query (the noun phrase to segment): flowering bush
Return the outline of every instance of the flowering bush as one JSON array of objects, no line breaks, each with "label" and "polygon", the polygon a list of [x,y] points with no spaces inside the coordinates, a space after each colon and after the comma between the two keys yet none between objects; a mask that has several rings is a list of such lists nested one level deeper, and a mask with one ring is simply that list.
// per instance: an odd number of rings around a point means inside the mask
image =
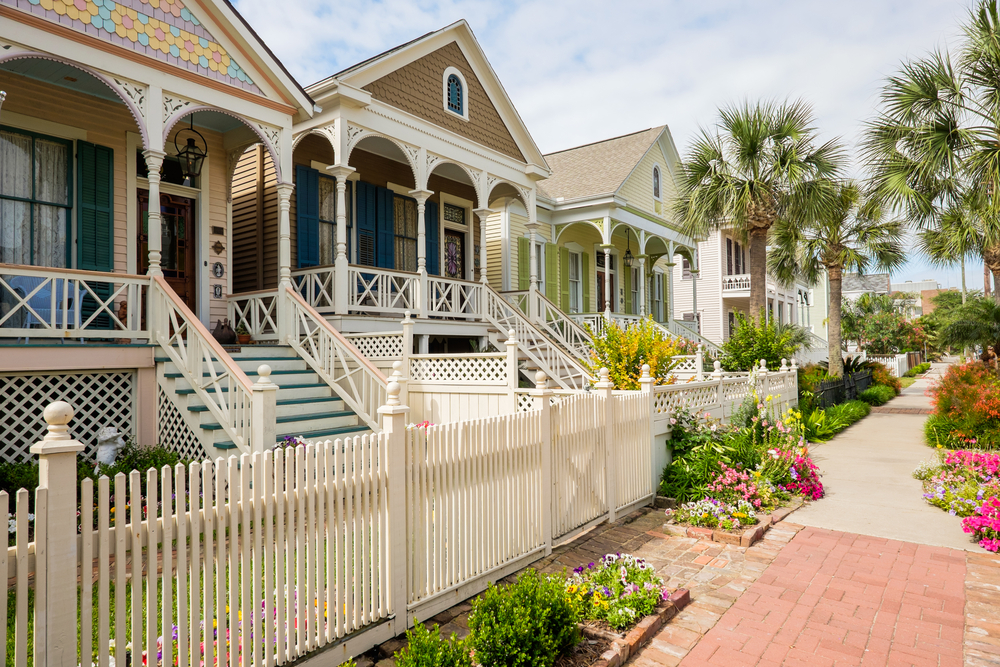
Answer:
[{"label": "flowering bush", "polygon": [[599,562],[576,568],[567,580],[567,592],[583,619],[603,621],[619,632],[629,628],[654,610],[657,604],[670,598],[669,590],[655,573],[654,567],[641,559],[628,554],[606,554]]},{"label": "flowering bush", "polygon": [[866,363],[872,370],[872,380],[875,385],[880,385],[892,388],[896,395],[901,393],[902,387],[901,380],[893,375],[886,366],[877,362],[871,361]]},{"label": "flowering bush", "polygon": [[671,337],[664,334],[662,328],[647,318],[626,327],[613,322],[604,322],[602,333],[593,337],[593,347],[591,368],[595,375],[600,368],[605,367],[609,369],[611,380],[617,389],[630,390],[639,390],[642,364],[649,364],[651,375],[659,385],[670,383],[671,370],[677,365],[673,358],[679,355],[695,355],[697,344],[680,337]]},{"label": "flowering bush", "polygon": [[729,503],[711,498],[706,498],[699,501],[684,504],[677,510],[666,510],[666,514],[678,522],[708,528],[720,528],[726,530],[738,530],[745,526],[758,524],[753,504],[745,500],[739,500],[733,503]]},{"label": "flowering bush", "polygon": [[925,425],[927,441],[931,444],[951,448],[974,447],[984,449],[1000,448],[1000,381],[984,363],[973,362],[968,364],[950,366],[942,379],[928,390],[935,411]]},{"label": "flowering bush", "polygon": [[914,477],[924,480],[924,497],[929,503],[963,519],[962,526],[964,531],[973,535],[980,545],[990,551],[1000,551],[1000,458],[1000,454],[967,450],[950,452],[939,456],[938,462],[923,462],[914,472]]}]

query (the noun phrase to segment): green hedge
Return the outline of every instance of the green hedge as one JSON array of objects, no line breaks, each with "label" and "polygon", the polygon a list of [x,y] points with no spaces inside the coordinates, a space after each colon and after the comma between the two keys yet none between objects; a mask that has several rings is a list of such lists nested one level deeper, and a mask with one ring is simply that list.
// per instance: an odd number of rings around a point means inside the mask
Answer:
[{"label": "green hedge", "polygon": [[875,385],[862,392],[858,395],[858,399],[873,406],[879,406],[884,404],[895,398],[896,394],[893,388],[882,385]]},{"label": "green hedge", "polygon": [[920,375],[924,373],[930,369],[931,364],[927,362],[918,365],[910,369],[904,373],[904,377],[914,377]]}]

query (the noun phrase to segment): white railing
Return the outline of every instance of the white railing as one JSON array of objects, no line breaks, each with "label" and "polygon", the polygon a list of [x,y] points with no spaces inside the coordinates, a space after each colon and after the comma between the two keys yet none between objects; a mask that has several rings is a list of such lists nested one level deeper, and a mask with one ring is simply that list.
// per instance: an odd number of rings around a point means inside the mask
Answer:
[{"label": "white railing", "polygon": [[252,432],[257,440],[265,438],[264,433],[274,431],[263,424],[264,414],[257,414],[257,424],[251,424],[253,387],[250,380],[183,301],[176,294],[163,277],[154,277],[149,292],[149,315],[153,323],[153,337],[192,389],[234,444],[243,452],[250,451],[251,444],[258,450],[273,446],[274,442],[252,442]]},{"label": "white railing", "polygon": [[[655,387],[653,405],[654,421],[667,420],[672,413],[682,410],[694,413],[708,413],[715,418],[727,419],[742,406],[747,397],[756,394],[759,401],[768,403],[768,408],[780,413],[797,404],[797,366],[785,367],[775,372],[755,372],[753,381],[747,376],[727,376],[719,370],[703,381],[661,386]],[[765,401],[769,395],[771,400]]]},{"label": "white railing", "polygon": [[392,360],[401,359],[404,355],[404,334],[400,332],[385,332],[383,333],[365,333],[343,334],[359,351],[367,359],[374,361]]},{"label": "white railing", "polygon": [[529,315],[528,297],[529,291],[527,290],[520,290],[518,291],[505,291],[501,293],[502,297],[509,303],[520,310],[525,315]]},{"label": "white railing", "polygon": [[588,364],[593,360],[591,354],[593,350],[592,341],[590,334],[544,295],[539,292],[535,291],[536,303],[536,316],[534,321],[540,325],[553,339],[583,363]]},{"label": "white railing", "polygon": [[879,355],[873,354],[867,354],[867,360],[877,362],[887,367],[890,373],[896,377],[902,377],[909,370],[908,355],[904,354]]},{"label": "white railing", "polygon": [[521,351],[552,379],[564,389],[582,389],[591,382],[590,373],[576,359],[553,342],[523,315],[519,309],[509,303],[497,292],[488,286],[484,286],[485,304],[484,317],[504,335],[513,329]]},{"label": "white railing", "polygon": [[425,355],[417,354],[409,355],[408,380],[413,381],[422,381],[436,383],[457,383],[465,385],[472,391],[477,384],[499,384],[504,386],[508,385],[508,355],[504,353],[478,353],[474,354],[440,355]]},{"label": "white railing", "polygon": [[[149,339],[149,332],[145,320],[145,304],[150,282],[148,277],[112,273],[92,272],[14,265],[0,265],[0,337],[86,338],[107,339]],[[118,318],[123,302],[125,306],[124,318]]]},{"label": "white railing", "polygon": [[228,312],[230,321],[234,330],[244,327],[254,340],[262,341],[273,340],[278,340],[277,311],[278,294],[277,290],[262,291],[245,293],[228,296]]},{"label": "white railing", "polygon": [[453,318],[480,319],[480,310],[482,285],[478,283],[434,276],[427,276],[426,281],[427,291],[426,308],[425,315]]},{"label": "white railing", "polygon": [[665,324],[656,323],[665,333],[685,338],[699,344],[717,360],[724,355],[722,348],[709,340],[696,331],[680,321],[676,320],[671,320]]},{"label": "white railing", "polygon": [[310,307],[296,291],[288,287],[290,313],[292,322],[289,343],[296,352],[338,395],[371,429],[378,430],[379,426],[377,410],[385,402],[386,378],[353,344],[331,325],[317,311]]},{"label": "white railing", "polygon": [[734,291],[749,291],[751,283],[751,278],[750,274],[735,274],[731,275],[723,276],[722,280],[723,280],[722,286],[723,292]]},{"label": "white railing", "polygon": [[420,274],[351,265],[348,269],[348,306],[350,310],[363,312],[403,314],[407,311],[419,311]]},{"label": "white railing", "polygon": [[335,309],[335,272],[333,266],[319,266],[292,270],[292,278],[296,290],[310,306],[321,313],[333,313]]},{"label": "white railing", "polygon": [[[603,334],[607,319],[605,313],[581,313],[568,316],[577,323],[588,327],[595,337]],[[619,313],[611,313],[611,319],[621,327],[626,327],[641,322],[643,318],[639,315],[635,315]]]}]

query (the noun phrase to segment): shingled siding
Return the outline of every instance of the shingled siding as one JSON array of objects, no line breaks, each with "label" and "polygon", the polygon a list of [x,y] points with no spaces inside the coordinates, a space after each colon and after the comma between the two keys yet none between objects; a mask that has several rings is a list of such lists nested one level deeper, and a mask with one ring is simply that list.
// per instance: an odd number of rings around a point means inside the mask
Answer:
[{"label": "shingled siding", "polygon": [[[511,157],[524,162],[524,157],[457,43],[453,42],[363,87],[375,98],[406,111]],[[450,66],[457,68],[465,78],[467,85],[468,121],[446,111],[443,100],[443,78],[445,69]]]}]

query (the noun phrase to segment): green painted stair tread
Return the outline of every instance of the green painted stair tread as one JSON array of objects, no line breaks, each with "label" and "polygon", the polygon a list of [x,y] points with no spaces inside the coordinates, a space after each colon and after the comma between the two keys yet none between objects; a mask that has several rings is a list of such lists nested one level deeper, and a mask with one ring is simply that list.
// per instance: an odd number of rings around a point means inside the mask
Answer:
[{"label": "green painted stair tread", "polygon": [[[273,370],[270,376],[283,375],[292,375],[315,374],[315,371],[309,370]],[[171,372],[163,374],[165,378],[176,379],[180,379],[184,378],[184,374]],[[212,377],[212,373],[204,372],[201,377]],[[215,375],[219,376],[223,374],[221,371]]]},{"label": "green painted stair tread", "polygon": [[[334,411],[336,412],[316,413],[312,414],[296,415],[276,418],[276,423],[282,423],[286,424],[321,419],[329,419],[355,416],[355,413],[351,411]],[[199,427],[205,430],[221,430],[222,426],[216,422],[209,424],[203,424]]]},{"label": "green painted stair tread", "polygon": [[[275,436],[279,440],[287,436],[299,436],[308,440],[323,439],[329,439],[348,434],[371,430],[365,425],[358,425],[356,426],[348,426],[309,432],[282,433]],[[221,449],[231,449],[236,446],[230,441],[214,443],[214,446]]]},{"label": "green painted stair tread", "polygon": [[[288,361],[295,360],[298,358],[294,355],[282,356],[274,356],[260,357],[250,356],[230,355],[233,360],[237,362],[250,361]],[[163,356],[155,356],[153,360],[157,363],[172,363],[173,359]]]},{"label": "green painted stair tread", "polygon": [[[302,383],[298,384],[281,384],[278,389],[301,389],[322,387],[329,388],[329,385],[322,383]],[[195,393],[194,389],[188,388],[186,389],[176,389],[175,393],[179,395],[187,395]],[[229,387],[221,387],[217,389],[223,392],[229,392]],[[206,391],[212,392],[218,390],[213,387],[205,387]]]},{"label": "green painted stair tread", "polygon": [[[283,406],[320,403],[335,402],[341,402],[340,398],[336,396],[330,396],[326,397],[320,397],[292,399],[279,400],[276,402],[278,406]],[[208,410],[207,406],[201,405],[188,405],[187,410],[193,412],[204,412]]]}]

